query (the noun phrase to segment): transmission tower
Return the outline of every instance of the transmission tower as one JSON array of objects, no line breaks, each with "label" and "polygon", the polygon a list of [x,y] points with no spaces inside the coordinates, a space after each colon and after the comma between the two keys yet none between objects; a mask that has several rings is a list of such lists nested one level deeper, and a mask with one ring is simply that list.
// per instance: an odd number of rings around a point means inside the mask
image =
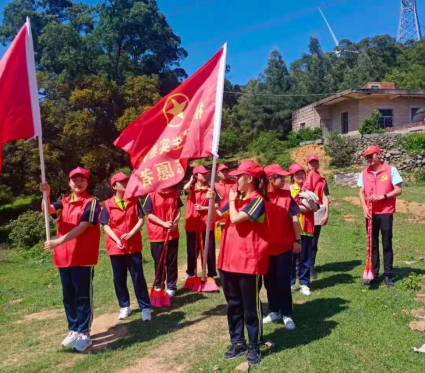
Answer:
[{"label": "transmission tower", "polygon": [[409,40],[414,40],[418,41],[422,38],[418,15],[417,10],[416,0],[401,0],[401,11],[398,31],[397,42],[403,43]]}]

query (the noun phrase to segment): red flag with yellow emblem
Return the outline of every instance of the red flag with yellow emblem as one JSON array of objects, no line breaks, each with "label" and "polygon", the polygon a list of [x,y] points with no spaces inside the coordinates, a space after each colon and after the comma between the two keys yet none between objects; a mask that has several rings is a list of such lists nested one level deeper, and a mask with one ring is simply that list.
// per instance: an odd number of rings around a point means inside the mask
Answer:
[{"label": "red flag with yellow emblem", "polygon": [[133,168],[133,172],[127,186],[125,198],[144,195],[152,191],[172,186],[181,181],[185,173],[189,158],[198,158],[210,156],[217,153],[220,130],[225,67],[226,67],[226,53],[227,45],[221,48],[219,52],[200,69],[177,88],[144,113],[124,130],[114,144],[129,153]]}]

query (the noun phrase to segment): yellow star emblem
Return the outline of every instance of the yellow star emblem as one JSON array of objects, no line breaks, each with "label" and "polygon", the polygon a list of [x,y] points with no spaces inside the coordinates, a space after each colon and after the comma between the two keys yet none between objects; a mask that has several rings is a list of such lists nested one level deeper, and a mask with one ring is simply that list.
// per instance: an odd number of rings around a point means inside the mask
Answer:
[{"label": "yellow star emblem", "polygon": [[173,103],[173,108],[167,111],[166,113],[172,114],[174,117],[178,117],[182,119],[184,119],[184,116],[183,111],[187,103],[187,101],[180,103],[173,99],[171,99],[172,105]]},{"label": "yellow star emblem", "polygon": [[167,98],[163,108],[163,112],[165,117],[166,117],[167,123],[169,127],[180,127],[182,124],[185,117],[184,114],[184,110],[186,110],[190,102],[189,98],[185,95],[181,93],[176,93]]}]

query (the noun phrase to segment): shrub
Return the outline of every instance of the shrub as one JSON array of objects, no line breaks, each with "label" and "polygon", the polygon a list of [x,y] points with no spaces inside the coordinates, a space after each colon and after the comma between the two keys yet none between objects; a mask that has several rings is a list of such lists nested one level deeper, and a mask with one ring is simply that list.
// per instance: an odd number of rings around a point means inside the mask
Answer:
[{"label": "shrub", "polygon": [[355,150],[354,146],[348,138],[344,138],[335,131],[334,131],[329,134],[326,142],[325,149],[326,153],[332,158],[330,164],[337,167],[343,167],[347,166],[351,164],[351,160]]},{"label": "shrub", "polygon": [[290,150],[286,141],[282,141],[278,140],[276,133],[272,132],[263,132],[255,139],[251,145],[252,150],[259,156],[259,162],[265,165],[277,163],[281,165],[284,169],[294,162],[292,161],[290,154]]},{"label": "shrub", "polygon": [[403,287],[408,290],[418,290],[422,287],[420,286],[422,279],[422,275],[418,274],[416,274],[412,272],[413,273],[410,273],[409,277],[405,278],[402,282]]},{"label": "shrub", "polygon": [[369,134],[377,134],[386,132],[382,129],[382,128],[379,123],[379,120],[382,114],[378,111],[373,111],[370,118],[366,118],[361,125],[359,129],[359,131],[362,135]]},{"label": "shrub", "polygon": [[[33,211],[29,211],[20,215],[16,220],[12,221],[9,225],[11,232],[9,235],[9,239],[13,246],[23,249],[31,249],[35,245],[41,242],[45,239],[45,234],[44,213]],[[55,229],[53,219],[49,218],[52,235]]]},{"label": "shrub", "polygon": [[321,128],[315,127],[317,128],[312,128],[300,129],[299,131],[295,132],[290,132],[287,138],[288,146],[291,148],[299,146],[301,142],[309,141],[313,141],[322,138],[322,132]]},{"label": "shrub", "polygon": [[402,142],[402,147],[407,151],[414,153],[424,153],[425,151],[425,133],[419,133],[421,134],[416,134],[410,135],[403,137]]},{"label": "shrub", "polygon": [[244,149],[248,144],[248,143],[245,137],[230,131],[222,131],[220,135],[219,153],[224,156],[232,155]]},{"label": "shrub", "polygon": [[0,206],[3,205],[9,204],[13,202],[13,198],[11,188],[3,184],[1,184],[0,187]]},{"label": "shrub", "polygon": [[423,183],[425,183],[425,167],[423,167],[417,171],[414,176],[415,176],[415,178],[416,182]]}]

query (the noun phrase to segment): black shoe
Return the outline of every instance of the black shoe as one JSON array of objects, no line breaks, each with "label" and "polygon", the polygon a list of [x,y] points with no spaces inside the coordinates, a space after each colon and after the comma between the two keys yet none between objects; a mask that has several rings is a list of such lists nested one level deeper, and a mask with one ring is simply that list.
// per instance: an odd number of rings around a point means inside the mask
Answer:
[{"label": "black shoe", "polygon": [[317,274],[314,268],[312,266],[310,269],[310,278],[313,279],[317,279]]},{"label": "black shoe", "polygon": [[384,277],[384,284],[389,288],[394,288],[394,285],[390,277]]},{"label": "black shoe", "polygon": [[234,359],[238,357],[246,354],[248,349],[245,343],[241,344],[233,344],[229,347],[227,351],[223,356],[223,358],[228,359]]},{"label": "black shoe", "polygon": [[261,357],[261,353],[258,347],[248,347],[247,360],[248,364],[251,365],[257,365],[260,363]]}]

